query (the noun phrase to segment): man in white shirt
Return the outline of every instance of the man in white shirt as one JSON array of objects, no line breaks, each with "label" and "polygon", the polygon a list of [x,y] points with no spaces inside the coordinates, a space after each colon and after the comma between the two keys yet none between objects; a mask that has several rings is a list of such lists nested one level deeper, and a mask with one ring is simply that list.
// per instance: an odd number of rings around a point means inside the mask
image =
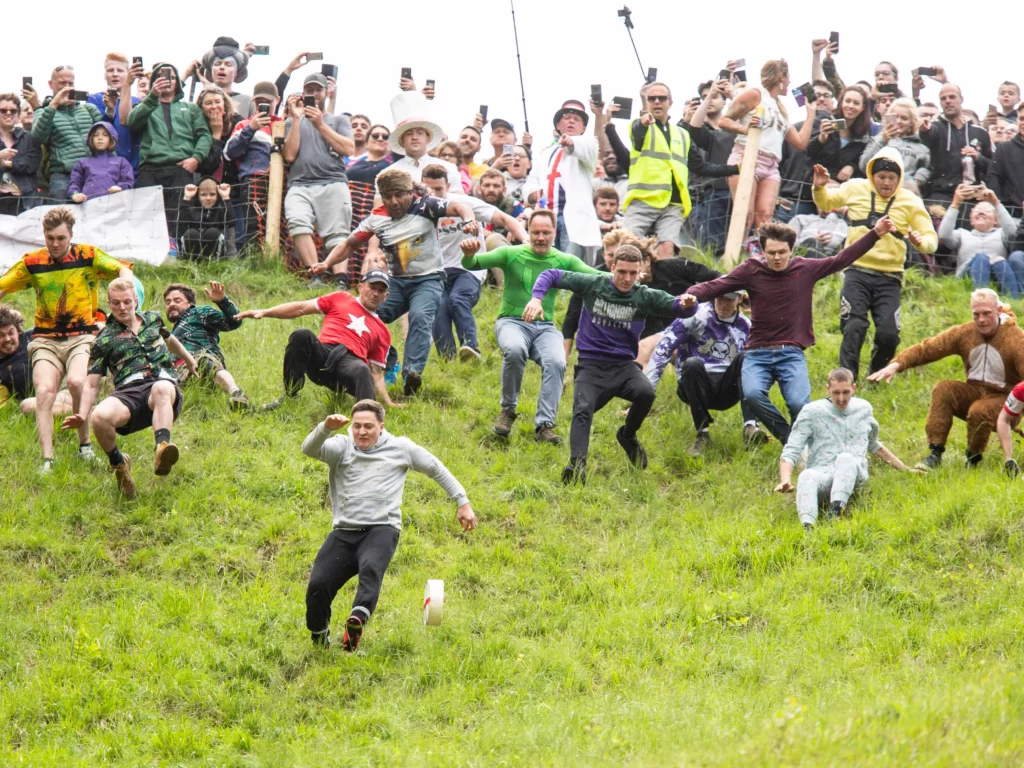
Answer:
[{"label": "man in white shirt", "polygon": [[555,212],[557,219],[557,229],[554,247],[562,252],[582,257],[587,246],[601,246],[601,233],[592,198],[593,190],[591,182],[598,159],[598,140],[593,136],[583,136],[589,120],[582,102],[568,99],[554,115],[554,125],[559,135],[558,142],[537,152],[532,169],[522,190],[522,199],[532,206],[537,206],[543,199],[545,207]]},{"label": "man in white shirt", "polygon": [[462,191],[461,177],[458,168],[452,163],[428,156],[427,152],[439,143],[444,132],[430,116],[429,101],[418,91],[404,91],[392,99],[391,106],[395,127],[389,135],[389,146],[393,153],[403,156],[389,168],[403,170],[410,174],[414,182],[421,182],[423,168],[432,164],[442,164],[448,172],[449,187],[458,192]]}]

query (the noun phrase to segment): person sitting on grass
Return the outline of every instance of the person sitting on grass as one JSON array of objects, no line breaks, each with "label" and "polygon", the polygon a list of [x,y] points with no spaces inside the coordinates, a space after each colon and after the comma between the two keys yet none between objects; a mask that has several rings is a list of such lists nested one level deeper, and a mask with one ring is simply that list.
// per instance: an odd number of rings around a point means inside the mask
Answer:
[{"label": "person sitting on grass", "polygon": [[556,236],[556,216],[551,210],[539,209],[532,214],[527,225],[530,243],[517,246],[504,246],[477,256],[481,244],[475,238],[462,242],[462,267],[470,270],[499,268],[503,271],[502,298],[495,324],[497,343],[503,354],[501,374],[501,412],[493,428],[498,437],[508,437],[517,416],[516,409],[527,359],[535,361],[542,369],[542,380],[534,422],[534,437],[537,442],[560,444],[561,438],[554,430],[558,407],[562,392],[566,361],[561,335],[553,323],[555,291],[551,290],[543,300],[543,315],[534,322],[525,318],[526,305],[531,301],[534,282],[543,271],[553,268],[591,274],[600,274],[576,257],[555,250],[552,246]]},{"label": "person sitting on grass", "polygon": [[92,155],[78,160],[72,170],[68,192],[73,202],[77,203],[130,189],[134,187],[134,173],[128,160],[117,153],[117,132],[113,125],[104,120],[93,125],[87,135],[87,143]]},{"label": "person sitting on grass", "polygon": [[[23,315],[11,307],[0,305],[0,409],[12,399],[20,401],[20,408],[23,414],[34,413],[36,402],[32,388],[31,366],[29,360],[28,345],[32,341],[33,329],[23,330]],[[66,388],[57,393],[53,406],[53,415],[60,416],[70,412],[72,404],[71,394]]]},{"label": "person sitting on grass", "polygon": [[285,395],[263,406],[266,411],[276,410],[288,399],[295,399],[304,386],[307,377],[315,384],[326,387],[335,392],[347,391],[358,400],[372,400],[375,393],[387,407],[404,407],[392,401],[387,390],[384,376],[392,334],[375,312],[389,294],[390,279],[386,271],[370,270],[363,277],[358,288],[358,298],[345,291],[339,291],[313,299],[282,304],[269,309],[247,310],[237,314],[236,319],[253,318],[294,319],[305,315],[322,314],[324,318],[319,337],[309,328],[297,329],[290,335],[284,355],[284,381]]},{"label": "person sitting on grass", "polygon": [[806,531],[812,531],[817,521],[820,507],[828,501],[828,517],[849,516],[848,503],[855,490],[868,479],[867,454],[875,455],[899,471],[912,471],[878,440],[879,426],[873,415],[872,405],[866,400],[854,396],[856,388],[852,372],[843,367],[830,372],[827,382],[828,397],[811,403],[804,407],[794,423],[780,460],[779,482],[774,491],[781,493],[793,492],[792,475],[795,466],[806,447],[808,452],[806,466],[800,474],[795,489],[798,516]]},{"label": "person sitting on grass", "polygon": [[[196,291],[188,285],[177,283],[169,285],[163,293],[167,318],[173,323],[172,333],[195,358],[202,377],[213,380],[229,397],[230,406],[234,409],[248,408],[249,401],[228,370],[219,342],[221,332],[237,330],[242,325],[236,305],[226,296],[224,285],[212,280],[205,292],[208,298],[216,304],[216,308],[196,305]],[[183,360],[177,360],[175,364],[179,372],[179,378],[184,384],[187,372]]]},{"label": "person sitting on grass", "polygon": [[[159,313],[152,311],[139,312],[136,288],[132,280],[117,278],[108,285],[107,296],[111,314],[90,350],[88,376],[77,413],[64,419],[62,429],[76,429],[88,423],[91,409],[93,432],[102,449],[106,452],[119,489],[126,498],[133,499],[136,492],[130,456],[121,453],[116,443],[116,435],[128,435],[152,426],[155,438],[154,475],[168,475],[180,455],[177,446],[171,442],[171,425],[181,413],[183,398],[174,368],[172,354],[183,359],[189,371],[197,376],[196,361],[182,343],[167,330]],[[115,387],[113,394],[92,410],[101,379],[109,370]]]},{"label": "person sitting on grass", "polygon": [[967,425],[967,467],[976,466],[980,461],[1007,395],[1024,377],[1024,331],[1014,322],[1002,322],[999,297],[992,289],[982,288],[971,293],[972,321],[954,326],[940,334],[904,350],[887,366],[868,377],[869,381],[891,382],[896,373],[956,355],[962,359],[967,381],[940,381],[934,386],[925,429],[930,452],[921,466],[926,469],[935,469],[940,465],[954,417],[964,420]]},{"label": "person sitting on grass", "polygon": [[[339,590],[353,577],[358,577],[358,586],[342,640],[344,651],[356,651],[365,626],[377,604],[384,575],[397,547],[402,524],[401,506],[407,472],[414,470],[432,478],[458,506],[457,518],[464,532],[475,529],[477,521],[463,487],[438,458],[408,438],[392,435],[384,427],[385,413],[383,407],[372,399],[363,399],[353,406],[350,419],[340,414],[333,414],[316,426],[303,442],[302,454],[328,464],[333,527],[316,555],[310,575],[306,595],[306,623],[315,646],[328,647],[332,603]],[[349,435],[331,435],[351,422]]]},{"label": "person sitting on grass", "polygon": [[581,275],[558,269],[545,270],[537,278],[522,316],[526,323],[545,319],[544,297],[553,289],[569,290],[583,297],[584,302],[577,339],[578,363],[575,368],[573,413],[570,437],[570,459],[562,474],[562,483],[585,482],[591,427],[594,414],[617,396],[632,403],[624,423],[616,433],[617,440],[635,467],[646,470],[648,462],[646,452],[636,436],[656,399],[656,391],[636,361],[639,339],[648,315],[675,317],[686,313],[677,297],[638,283],[644,257],[639,248],[624,244],[616,250],[611,266],[611,276],[600,274]]}]

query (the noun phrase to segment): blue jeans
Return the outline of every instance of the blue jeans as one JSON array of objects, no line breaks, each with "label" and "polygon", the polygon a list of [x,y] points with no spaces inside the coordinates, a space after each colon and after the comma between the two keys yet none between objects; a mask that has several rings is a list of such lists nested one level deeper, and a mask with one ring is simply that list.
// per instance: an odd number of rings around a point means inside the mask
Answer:
[{"label": "blue jeans", "polygon": [[699,247],[712,249],[716,257],[723,253],[724,249],[731,205],[731,195],[728,189],[712,189],[702,202],[694,207],[689,218],[689,226],[694,240]]},{"label": "blue jeans", "polygon": [[746,349],[744,355],[741,382],[743,400],[748,405],[750,414],[765,425],[774,437],[784,444],[788,440],[790,426],[769,398],[769,391],[773,383],[777,382],[788,409],[792,421],[796,420],[802,407],[810,401],[811,389],[803,350],[795,345],[786,345],[780,349]]},{"label": "blue jeans", "polygon": [[971,260],[965,273],[970,275],[975,289],[988,287],[991,277],[994,276],[1001,292],[1008,294],[1010,298],[1015,300],[1020,298],[1021,289],[1024,284],[1024,252],[1014,251],[1007,260],[990,263],[988,256],[984,254],[976,254]]},{"label": "blue jeans", "polygon": [[501,373],[501,409],[516,410],[527,359],[535,361],[542,368],[542,380],[535,418],[535,427],[554,426],[562,391],[566,364],[562,335],[551,322],[539,322],[529,323],[513,317],[500,317],[494,325],[498,345],[504,355]]},{"label": "blue jeans", "polygon": [[421,374],[425,367],[431,347],[431,333],[443,290],[444,276],[441,271],[420,277],[398,277],[392,278],[388,297],[378,310],[378,315],[383,322],[390,323],[409,312],[409,332],[405,343],[403,369],[406,375],[410,373]]},{"label": "blue jeans", "polygon": [[445,283],[440,302],[433,326],[433,336],[437,353],[444,358],[453,358],[456,352],[456,345],[452,330],[453,322],[460,344],[479,351],[477,331],[473,310],[479,300],[481,291],[481,283],[473,273],[463,269],[449,268],[445,271]]},{"label": "blue jeans", "polygon": [[793,217],[799,215],[813,214],[817,212],[817,207],[813,201],[801,201],[793,203],[792,209],[788,211],[783,208],[781,204],[777,205],[774,219],[782,223],[788,224]]}]

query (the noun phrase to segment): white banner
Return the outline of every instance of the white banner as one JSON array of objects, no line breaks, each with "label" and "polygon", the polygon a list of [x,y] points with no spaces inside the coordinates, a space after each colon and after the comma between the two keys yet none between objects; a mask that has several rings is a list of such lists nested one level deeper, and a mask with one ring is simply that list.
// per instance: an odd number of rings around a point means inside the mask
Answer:
[{"label": "white banner", "polygon": [[[73,242],[93,245],[120,259],[159,265],[168,257],[169,239],[163,203],[162,188],[158,186],[125,191],[89,200],[82,204],[65,204],[74,214],[76,221],[73,232]],[[43,205],[16,216],[0,215],[0,272],[5,271],[26,253],[45,246],[41,221],[44,214],[56,205]]]}]

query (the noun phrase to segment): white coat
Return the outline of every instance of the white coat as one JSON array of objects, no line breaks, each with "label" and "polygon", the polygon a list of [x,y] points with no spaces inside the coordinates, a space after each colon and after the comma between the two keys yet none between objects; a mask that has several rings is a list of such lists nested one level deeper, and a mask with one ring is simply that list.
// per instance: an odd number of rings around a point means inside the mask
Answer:
[{"label": "white coat", "polygon": [[[599,247],[602,242],[599,222],[593,202],[593,188],[592,181],[598,157],[598,143],[595,136],[574,136],[572,147],[567,147],[558,168],[565,197],[564,219],[570,242],[580,246]],[[555,152],[562,148],[556,143],[537,152],[533,159],[532,169],[522,189],[522,197],[525,202],[534,191],[540,191],[542,196],[547,196],[549,165]]]}]

